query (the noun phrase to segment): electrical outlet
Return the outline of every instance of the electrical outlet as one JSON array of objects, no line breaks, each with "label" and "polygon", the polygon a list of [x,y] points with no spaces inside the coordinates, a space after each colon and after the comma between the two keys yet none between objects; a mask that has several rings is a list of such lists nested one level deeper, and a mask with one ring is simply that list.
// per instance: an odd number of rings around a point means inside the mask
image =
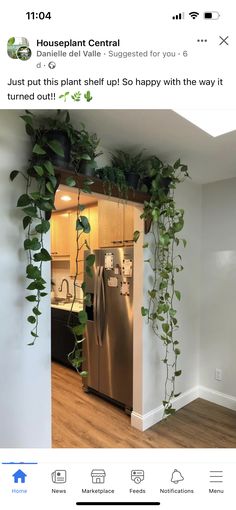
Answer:
[{"label": "electrical outlet", "polygon": [[222,381],[222,369],[216,368],[215,371],[215,379],[218,381]]}]

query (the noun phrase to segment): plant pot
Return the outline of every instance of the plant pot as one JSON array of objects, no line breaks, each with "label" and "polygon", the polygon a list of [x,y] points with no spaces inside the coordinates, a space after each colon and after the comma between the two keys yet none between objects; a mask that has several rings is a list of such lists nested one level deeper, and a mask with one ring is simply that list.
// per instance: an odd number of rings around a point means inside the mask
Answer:
[{"label": "plant pot", "polygon": [[54,151],[49,148],[48,150],[48,154],[50,157],[50,159],[55,166],[64,166],[68,167],[69,161],[70,163],[70,157],[71,143],[66,133],[63,132],[58,130],[53,130],[48,132],[46,136],[47,136],[48,141],[52,141],[53,140],[57,141],[60,145],[64,153],[64,156],[60,156],[55,153]]},{"label": "plant pot", "polygon": [[84,160],[80,163],[79,169],[79,173],[80,173],[89,177],[94,177],[96,172],[96,167],[97,165],[95,161],[93,160],[90,161]]},{"label": "plant pot", "polygon": [[139,189],[138,188],[139,180],[139,175],[135,173],[131,172],[127,173],[126,172],[125,175],[126,181],[128,186],[135,190]]},{"label": "plant pot", "polygon": [[170,177],[164,177],[162,180],[162,184],[164,188],[164,190],[166,194],[166,196],[169,192],[169,187],[172,181]]}]

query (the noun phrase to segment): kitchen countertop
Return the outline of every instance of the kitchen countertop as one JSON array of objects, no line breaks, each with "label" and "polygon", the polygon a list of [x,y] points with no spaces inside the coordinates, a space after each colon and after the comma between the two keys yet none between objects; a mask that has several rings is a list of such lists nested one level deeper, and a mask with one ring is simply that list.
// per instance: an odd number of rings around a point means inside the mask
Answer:
[{"label": "kitchen countertop", "polygon": [[[72,303],[62,303],[54,304],[56,303],[51,303],[51,308],[59,309],[62,310],[70,312],[71,310]],[[75,302],[73,306],[73,312],[79,312],[83,310],[83,306],[82,303],[78,302]]]}]

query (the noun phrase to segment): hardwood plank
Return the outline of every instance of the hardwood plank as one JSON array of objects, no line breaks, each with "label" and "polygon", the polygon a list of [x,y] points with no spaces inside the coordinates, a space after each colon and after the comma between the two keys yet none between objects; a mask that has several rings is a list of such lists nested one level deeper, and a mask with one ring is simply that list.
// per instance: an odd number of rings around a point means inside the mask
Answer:
[{"label": "hardwood plank", "polygon": [[54,362],[52,368],[53,421],[53,447],[58,448],[236,448],[236,412],[208,402],[202,399],[198,399],[186,406],[169,419],[154,426],[145,432],[141,432],[131,427],[130,418],[119,408],[92,394],[83,393],[81,378],[73,371]]}]

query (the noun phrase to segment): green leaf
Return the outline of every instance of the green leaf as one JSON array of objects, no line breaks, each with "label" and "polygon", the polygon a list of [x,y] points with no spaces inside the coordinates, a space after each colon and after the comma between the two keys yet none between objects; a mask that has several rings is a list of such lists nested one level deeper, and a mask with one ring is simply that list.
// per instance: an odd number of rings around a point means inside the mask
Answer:
[{"label": "green leaf", "polygon": [[79,324],[81,325],[78,325],[72,328],[73,333],[77,336],[79,336],[83,335],[85,329],[85,325],[83,324]]},{"label": "green leaf", "polygon": [[176,398],[181,395],[181,392],[180,392],[176,394],[174,394],[174,397]]},{"label": "green leaf", "polygon": [[32,220],[33,219],[29,216],[25,216],[23,219],[23,228],[25,229],[31,224]]},{"label": "green leaf", "polygon": [[41,146],[36,143],[33,148],[32,152],[35,154],[40,155],[45,155],[46,153],[46,152]]},{"label": "green leaf", "polygon": [[42,314],[41,313],[37,307],[34,307],[32,311],[33,311],[34,315],[38,316]]},{"label": "green leaf", "polygon": [[84,302],[86,306],[90,307],[92,305],[91,294],[86,294],[85,299],[84,297]]},{"label": "green leaf", "polygon": [[163,325],[162,323],[162,327],[163,331],[167,334],[169,331],[169,324],[168,323],[164,323]]},{"label": "green leaf", "polygon": [[78,317],[80,324],[84,324],[83,325],[87,323],[88,318],[87,313],[83,310],[78,313]]},{"label": "green leaf", "polygon": [[43,221],[39,224],[35,226],[35,230],[39,233],[47,233],[50,229],[50,222],[46,220],[41,220]]},{"label": "green leaf", "polygon": [[44,170],[42,166],[38,166],[36,165],[33,167],[36,172],[39,176],[43,176],[44,172]]},{"label": "green leaf", "polygon": [[187,243],[186,239],[182,239],[182,241],[185,248],[187,244]]},{"label": "green leaf", "polygon": [[35,295],[27,295],[25,299],[30,302],[36,302],[37,299]]},{"label": "green leaf", "polygon": [[95,259],[95,255],[93,254],[89,254],[86,258],[86,264],[90,267],[92,267],[94,265]]},{"label": "green leaf", "polygon": [[177,377],[181,375],[182,374],[182,370],[178,370],[176,371],[175,372],[175,376]]},{"label": "green leaf", "polygon": [[155,299],[157,292],[155,289],[150,290],[152,291],[148,291],[148,293],[152,299]]},{"label": "green leaf", "polygon": [[176,411],[174,408],[166,408],[164,411],[165,414],[168,415],[174,415]]},{"label": "green leaf", "polygon": [[80,216],[80,217],[76,222],[76,230],[83,230],[84,233],[89,233],[91,229],[88,218],[85,216]]},{"label": "green leaf", "polygon": [[32,239],[26,239],[24,242],[24,249],[27,250],[37,251],[38,250],[41,248],[41,244],[36,237]]},{"label": "green leaf", "polygon": [[54,176],[54,167],[52,163],[50,162],[52,161],[47,160],[49,161],[44,162],[44,166],[49,174],[52,176]]},{"label": "green leaf", "polygon": [[37,208],[34,206],[31,206],[24,208],[24,213],[31,217],[31,218],[35,218],[39,217],[37,215]]},{"label": "green leaf", "polygon": [[70,178],[69,176],[66,180],[66,185],[70,187],[72,187],[76,186],[76,182],[75,179],[70,176]]},{"label": "green leaf", "polygon": [[10,180],[13,181],[19,173],[19,171],[13,170],[10,174]]},{"label": "green leaf", "polygon": [[93,273],[90,266],[86,266],[85,270],[86,268],[86,272],[89,276],[90,277],[92,278],[93,277]]},{"label": "green leaf", "polygon": [[40,282],[35,281],[31,283],[30,283],[28,287],[26,288],[29,290],[44,290],[45,288],[45,286]]},{"label": "green leaf", "polygon": [[81,284],[81,288],[84,294],[86,291],[86,282],[84,282]]},{"label": "green leaf", "polygon": [[174,163],[173,167],[174,165],[174,169],[178,169],[181,165],[180,159],[179,159]]},{"label": "green leaf", "polygon": [[33,316],[28,316],[27,321],[32,324],[36,323],[36,318]]},{"label": "green leaf", "polygon": [[34,266],[33,264],[29,264],[26,268],[26,272],[28,280],[29,279],[37,279],[41,278],[41,273],[38,267],[39,266]]},{"label": "green leaf", "polygon": [[10,37],[7,44],[10,46],[14,45],[15,41],[15,37],[11,37],[11,39]]},{"label": "green leaf", "polygon": [[181,352],[180,349],[176,348],[174,351],[176,355],[176,356],[180,355]]},{"label": "green leaf", "polygon": [[148,242],[143,244],[143,249],[148,248],[149,244]]},{"label": "green leaf", "polygon": [[52,151],[59,156],[64,157],[64,151],[62,145],[57,140],[53,140],[49,142],[47,142],[47,144]]},{"label": "green leaf", "polygon": [[32,201],[29,195],[28,194],[24,194],[20,196],[17,202],[17,207],[24,207],[30,205]]},{"label": "green leaf", "polygon": [[148,309],[142,306],[141,309],[141,313],[143,317],[148,315]]},{"label": "green leaf", "polygon": [[47,250],[44,248],[42,248],[40,252],[34,255],[34,261],[38,262],[43,261],[50,261],[51,259],[51,257]]},{"label": "green leaf", "polygon": [[43,297],[47,296],[48,294],[44,292],[40,292],[40,296]]},{"label": "green leaf", "polygon": [[138,240],[140,236],[140,231],[136,230],[135,232],[134,230],[133,237],[133,241],[136,243]]},{"label": "green leaf", "polygon": [[54,188],[51,182],[47,182],[46,185],[47,190],[51,193],[54,194]]},{"label": "green leaf", "polygon": [[176,298],[180,301],[181,299],[181,295],[180,291],[176,290],[175,293]]}]

